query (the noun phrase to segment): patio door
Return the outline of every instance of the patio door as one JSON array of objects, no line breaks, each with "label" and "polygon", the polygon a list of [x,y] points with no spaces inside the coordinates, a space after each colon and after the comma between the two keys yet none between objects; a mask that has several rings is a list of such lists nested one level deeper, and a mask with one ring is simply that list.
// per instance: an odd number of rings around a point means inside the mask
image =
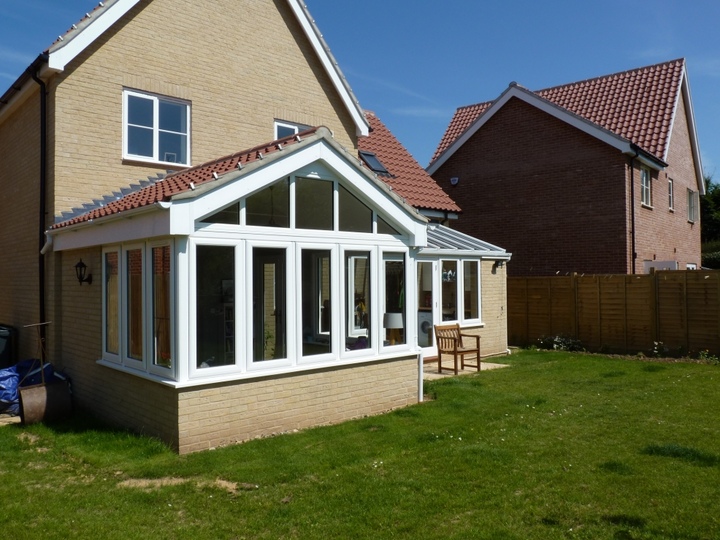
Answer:
[{"label": "patio door", "polygon": [[253,362],[259,362],[269,360],[286,358],[287,354],[286,349],[286,250],[281,248],[253,248]]}]

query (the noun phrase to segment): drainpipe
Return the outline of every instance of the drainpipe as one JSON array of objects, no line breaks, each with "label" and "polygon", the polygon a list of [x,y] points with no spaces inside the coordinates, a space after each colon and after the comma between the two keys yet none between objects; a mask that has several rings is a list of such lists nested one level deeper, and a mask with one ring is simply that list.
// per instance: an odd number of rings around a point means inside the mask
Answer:
[{"label": "drainpipe", "polygon": [[[37,73],[33,70],[32,78],[40,87],[40,191],[38,225],[39,229],[38,266],[39,323],[46,322],[46,306],[45,287],[46,283],[44,253],[42,253],[45,243],[45,228],[47,173],[47,87],[44,81],[38,77]],[[41,360],[45,362],[46,325],[41,325],[40,330],[40,342]]]},{"label": "drainpipe", "polygon": [[635,225],[635,206],[634,173],[634,163],[639,154],[639,149],[633,144],[632,148],[636,154],[630,159],[631,177],[631,240],[632,274],[636,274],[636,248]]}]

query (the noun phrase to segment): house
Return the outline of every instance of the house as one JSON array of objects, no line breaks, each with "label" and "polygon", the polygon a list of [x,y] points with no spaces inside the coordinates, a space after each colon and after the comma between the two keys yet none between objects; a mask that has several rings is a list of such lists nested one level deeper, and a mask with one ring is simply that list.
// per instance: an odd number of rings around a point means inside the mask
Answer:
[{"label": "house", "polygon": [[698,199],[705,189],[685,59],[681,59],[534,92],[514,82],[494,101],[457,108],[427,170],[454,200],[462,201],[463,213],[455,228],[501,245],[514,253],[509,275],[550,275],[572,273],[644,273],[653,268],[693,269],[700,265],[700,220]]},{"label": "house", "polygon": [[[108,421],[161,438],[182,453],[381,412],[422,399],[421,361],[431,346],[419,338],[419,311],[440,319],[451,316],[481,332],[503,311],[504,265],[509,253],[431,221],[358,157],[359,141],[371,134],[371,126],[302,1],[294,0],[190,2],[179,0],[109,0],[101,3],[35,60],[0,99],[0,179],[6,191],[0,202],[0,245],[9,256],[0,261],[0,320],[20,329],[20,357],[42,354],[71,377],[75,402]],[[504,353],[503,332],[494,329],[482,354]],[[435,185],[440,204],[424,211],[458,210]],[[47,321],[38,337],[23,326]]]}]

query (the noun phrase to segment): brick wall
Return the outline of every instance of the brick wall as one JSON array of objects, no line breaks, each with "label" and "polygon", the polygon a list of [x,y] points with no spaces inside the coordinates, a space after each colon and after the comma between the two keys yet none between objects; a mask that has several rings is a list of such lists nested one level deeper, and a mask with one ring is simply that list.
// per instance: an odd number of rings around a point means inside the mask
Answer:
[{"label": "brick wall", "polygon": [[[551,275],[571,273],[628,273],[631,259],[630,210],[625,201],[629,194],[629,160],[618,151],[517,99],[512,99],[459,149],[433,176],[448,194],[461,203],[463,211],[455,228],[503,247],[514,255],[508,266],[508,275]],[[638,256],[641,260],[652,250],[658,257],[672,255],[681,238],[690,240],[688,250],[700,252],[693,245],[695,232],[689,232],[686,219],[678,219],[678,207],[686,197],[676,178],[676,210],[673,221],[650,220],[636,207]],[[673,134],[673,149],[670,156],[674,161],[667,173],[684,179],[691,159],[685,117],[680,113]],[[655,179],[657,195],[667,191],[667,180]],[[639,202],[639,171],[635,172],[635,197]],[[449,183],[451,176],[461,179],[455,187]],[[661,250],[657,238],[670,249]]]}]

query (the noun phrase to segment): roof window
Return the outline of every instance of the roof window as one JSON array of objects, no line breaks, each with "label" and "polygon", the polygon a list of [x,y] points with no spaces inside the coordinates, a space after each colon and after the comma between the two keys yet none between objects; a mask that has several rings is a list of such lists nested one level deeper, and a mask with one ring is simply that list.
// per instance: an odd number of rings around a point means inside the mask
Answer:
[{"label": "roof window", "polygon": [[390,175],[389,171],[385,167],[376,155],[375,153],[367,151],[359,151],[360,156],[363,162],[373,171],[379,174],[386,175]]}]

